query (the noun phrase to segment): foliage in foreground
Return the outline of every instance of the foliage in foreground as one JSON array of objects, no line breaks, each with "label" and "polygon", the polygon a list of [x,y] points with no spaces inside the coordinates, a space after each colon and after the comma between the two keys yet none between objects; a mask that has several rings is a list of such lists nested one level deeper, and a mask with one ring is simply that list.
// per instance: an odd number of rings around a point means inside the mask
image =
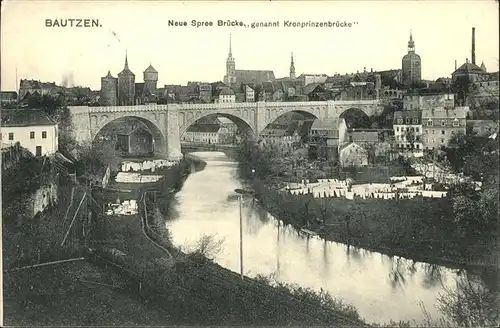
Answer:
[{"label": "foliage in foreground", "polygon": [[310,288],[306,288],[302,287],[297,284],[292,284],[276,281],[272,275],[267,276],[263,275],[257,275],[254,279],[258,282],[271,286],[280,292],[290,293],[295,297],[301,301],[320,305],[320,306],[332,309],[335,311],[340,313],[345,316],[354,320],[361,320],[357,309],[353,305],[346,303],[342,300],[331,296],[331,294],[323,289],[316,291]]}]

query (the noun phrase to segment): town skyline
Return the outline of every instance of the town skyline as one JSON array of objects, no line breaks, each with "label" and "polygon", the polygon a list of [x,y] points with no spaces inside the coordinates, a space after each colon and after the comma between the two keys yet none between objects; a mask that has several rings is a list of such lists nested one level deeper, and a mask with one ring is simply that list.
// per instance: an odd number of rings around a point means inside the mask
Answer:
[{"label": "town skyline", "polygon": [[[488,71],[498,71],[498,13],[495,2],[448,2],[368,3],[314,2],[307,5],[287,2],[217,3],[146,2],[124,2],[119,5],[120,15],[116,15],[116,3],[102,2],[95,4],[80,2],[70,7],[67,2],[8,2],[2,6],[2,91],[17,91],[20,79],[32,79],[62,84],[65,78],[70,84],[90,87],[94,90],[100,90],[100,80],[109,70],[114,77],[123,69],[126,52],[130,69],[136,76],[136,81],[142,81],[142,73],[151,63],[159,73],[158,87],[167,84],[185,84],[189,81],[215,82],[223,80],[231,33],[233,55],[237,69],[273,70],[277,78],[289,76],[290,56],[293,52],[297,76],[301,74],[325,74],[329,75],[362,72],[364,68],[376,71],[401,68],[401,59],[407,52],[408,41],[411,29],[417,54],[422,57],[422,78],[432,80],[442,77],[449,77],[454,70],[456,61],[458,67],[471,57],[471,28],[476,27],[476,61],[479,66],[483,61]],[[168,27],[168,20],[183,21],[216,21],[224,18],[249,22],[281,21],[281,28]],[[77,17],[97,19],[102,26],[94,28],[44,27],[44,21],[47,17],[55,19]],[[359,22],[349,28],[299,28],[283,27],[284,20],[297,21],[315,21],[335,20]],[[20,17],[29,13],[31,19],[19,27]],[[406,11],[410,13],[409,17],[393,16]],[[453,17],[442,16],[443,11],[453,12]],[[391,6],[392,13],[382,9],[384,5]],[[135,23],[131,25],[127,18],[134,18]],[[428,24],[423,26],[422,16]],[[236,10],[246,14],[236,14]]]}]

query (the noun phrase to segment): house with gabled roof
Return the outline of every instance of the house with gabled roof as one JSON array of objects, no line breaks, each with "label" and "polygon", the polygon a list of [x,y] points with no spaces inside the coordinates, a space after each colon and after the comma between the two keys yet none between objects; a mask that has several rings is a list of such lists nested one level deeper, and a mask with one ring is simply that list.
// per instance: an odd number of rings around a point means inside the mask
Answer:
[{"label": "house with gabled roof", "polygon": [[10,109],[12,110],[3,109],[1,114],[1,142],[2,148],[10,147],[17,143],[22,147],[28,149],[34,156],[42,156],[54,154],[58,151],[58,125],[53,121],[41,110],[17,109]]}]

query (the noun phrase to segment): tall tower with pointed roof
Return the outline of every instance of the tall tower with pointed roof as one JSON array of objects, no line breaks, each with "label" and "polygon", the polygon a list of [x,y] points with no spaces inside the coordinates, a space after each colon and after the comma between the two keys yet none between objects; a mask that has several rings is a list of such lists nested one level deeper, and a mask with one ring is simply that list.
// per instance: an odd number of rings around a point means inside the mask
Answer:
[{"label": "tall tower with pointed roof", "polygon": [[415,53],[415,43],[412,36],[412,32],[410,30],[410,35],[408,43],[408,52],[402,59],[402,70],[403,84],[408,86],[412,84],[421,82],[421,59],[419,55]]},{"label": "tall tower with pointed roof", "polygon": [[117,106],[117,78],[112,76],[109,70],[106,76],[101,78],[101,86],[99,102],[102,106]]},{"label": "tall tower with pointed roof", "polygon": [[296,75],[294,63],[293,53],[291,53],[291,60],[290,69],[290,73],[289,75],[290,79],[295,79],[296,77]]},{"label": "tall tower with pointed roof", "polygon": [[128,64],[128,57],[126,53],[124,69],[118,74],[118,105],[125,106],[135,105],[135,76],[133,72],[129,69]]},{"label": "tall tower with pointed roof", "polygon": [[235,60],[232,55],[232,53],[231,34],[229,40],[229,52],[228,57],[226,61],[226,74],[224,77],[224,83],[230,85],[235,84],[236,82],[236,77]]},{"label": "tall tower with pointed roof", "polygon": [[152,95],[156,95],[158,78],[158,73],[152,65],[150,64],[143,73],[144,79],[144,91],[148,92]]}]

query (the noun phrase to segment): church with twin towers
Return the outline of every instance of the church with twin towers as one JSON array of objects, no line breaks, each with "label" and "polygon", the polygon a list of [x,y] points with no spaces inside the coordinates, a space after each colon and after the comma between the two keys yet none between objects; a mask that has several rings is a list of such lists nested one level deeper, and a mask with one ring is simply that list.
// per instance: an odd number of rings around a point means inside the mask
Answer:
[{"label": "church with twin towers", "polygon": [[101,106],[122,106],[139,105],[151,102],[156,102],[158,98],[157,91],[158,73],[154,67],[150,64],[143,73],[143,82],[137,84],[135,80],[135,75],[129,68],[127,55],[126,53],[124,69],[114,78],[109,70],[107,75],[101,78],[101,86],[99,102]]}]

